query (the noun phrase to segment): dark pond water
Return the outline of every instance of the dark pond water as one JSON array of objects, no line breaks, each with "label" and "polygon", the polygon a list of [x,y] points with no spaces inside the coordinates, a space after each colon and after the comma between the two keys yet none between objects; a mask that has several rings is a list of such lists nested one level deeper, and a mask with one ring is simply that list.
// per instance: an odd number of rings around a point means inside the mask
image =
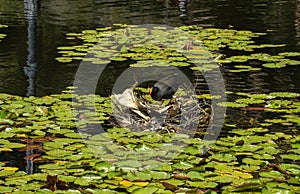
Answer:
[{"label": "dark pond water", "polygon": [[[226,0],[191,0],[185,4],[172,1],[168,5],[162,0],[125,1],[121,0],[70,0],[66,1],[56,0],[47,0],[39,1],[35,12],[31,12],[23,1],[17,0],[0,0],[0,23],[10,26],[0,31],[8,35],[0,44],[0,92],[21,95],[32,95],[41,96],[59,92],[72,82],[79,63],[74,63],[66,65],[56,62],[57,52],[57,47],[70,44],[65,38],[65,34],[69,32],[80,32],[85,29],[92,29],[117,23],[138,24],[165,24],[171,26],[177,26],[191,24],[203,26],[225,28],[232,25],[235,29],[244,29],[259,32],[268,32],[268,35],[256,41],[278,44],[287,44],[286,48],[279,50],[298,51],[300,42],[300,2],[295,0],[275,0],[271,1],[263,0],[244,1]],[[292,67],[275,70],[264,70],[259,72],[234,74],[228,73],[225,66],[223,75],[226,81],[227,90],[243,90],[248,92],[291,91],[297,91],[300,87],[300,67]],[[29,43],[36,47],[28,47]],[[278,50],[269,50],[276,53]],[[36,33],[27,33],[31,31]]]}]

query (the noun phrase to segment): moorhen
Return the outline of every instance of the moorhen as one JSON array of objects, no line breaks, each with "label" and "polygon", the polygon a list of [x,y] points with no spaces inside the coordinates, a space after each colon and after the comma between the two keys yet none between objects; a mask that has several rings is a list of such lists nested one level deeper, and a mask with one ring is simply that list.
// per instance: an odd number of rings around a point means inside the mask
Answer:
[{"label": "moorhen", "polygon": [[177,79],[177,75],[176,73],[172,75],[170,75],[156,82],[153,87],[150,88],[150,94],[152,98],[153,99],[159,101],[163,100],[164,99],[171,99],[175,93],[178,89]]}]

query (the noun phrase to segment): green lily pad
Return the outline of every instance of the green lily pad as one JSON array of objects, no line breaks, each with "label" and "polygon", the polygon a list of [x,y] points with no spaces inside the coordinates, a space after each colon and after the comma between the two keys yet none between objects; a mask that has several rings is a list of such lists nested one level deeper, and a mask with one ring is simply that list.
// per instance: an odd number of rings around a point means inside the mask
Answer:
[{"label": "green lily pad", "polygon": [[39,168],[44,169],[52,170],[59,169],[64,169],[65,167],[65,166],[57,164],[42,164],[44,165],[39,165]]},{"label": "green lily pad", "polygon": [[223,103],[218,103],[219,106],[227,107],[236,108],[240,108],[245,107],[248,105],[243,103],[229,102],[221,102]]},{"label": "green lily pad", "polygon": [[17,148],[21,148],[26,147],[26,144],[18,143],[9,142],[9,143],[4,144],[5,148],[11,148],[12,149]]},{"label": "green lily pad", "polygon": [[231,162],[236,160],[237,159],[234,155],[230,154],[215,154],[212,156],[208,158],[211,160],[219,161],[222,162]]},{"label": "green lily pad", "polygon": [[139,161],[135,160],[127,160],[125,161],[121,161],[115,162],[116,165],[120,167],[130,167],[137,168],[141,166],[142,165]]},{"label": "green lily pad", "polygon": [[191,180],[198,181],[196,180],[200,181],[204,181],[205,180],[203,176],[200,172],[196,171],[191,171],[187,173],[187,175]]},{"label": "green lily pad", "polygon": [[103,162],[98,162],[100,163],[96,163],[94,166],[95,169],[101,171],[101,170],[105,170],[106,172],[112,169],[113,169],[113,165],[111,163]]},{"label": "green lily pad", "polygon": [[66,156],[71,155],[74,153],[71,151],[59,149],[55,150],[53,150],[47,151],[47,155],[57,157],[62,157]]},{"label": "green lily pad", "polygon": [[187,184],[190,186],[204,189],[211,188],[216,188],[214,187],[218,186],[218,184],[213,182],[209,182],[203,181],[197,182],[187,181]]},{"label": "green lily pad", "polygon": [[288,98],[292,98],[299,97],[300,95],[299,93],[287,92],[273,92],[268,95],[276,97]]},{"label": "green lily pad", "polygon": [[254,165],[258,166],[262,165],[264,161],[256,159],[248,158],[244,158],[243,161],[243,163],[250,165]]},{"label": "green lily pad", "polygon": [[7,170],[1,170],[0,173],[0,177],[7,177],[12,175],[15,174],[15,171]]},{"label": "green lily pad", "polygon": [[268,178],[284,178],[284,175],[277,171],[271,171],[269,172],[262,172],[258,173],[260,174],[260,176]]},{"label": "green lily pad", "polygon": [[131,181],[139,180],[146,181],[151,180],[152,176],[148,172],[144,172],[132,171],[134,172],[130,172],[126,175],[123,177]]},{"label": "green lily pad", "polygon": [[286,63],[279,62],[277,63],[267,63],[263,64],[264,67],[271,68],[281,68],[286,66]]},{"label": "green lily pad", "polygon": [[186,170],[194,167],[191,163],[187,162],[179,162],[172,165],[172,167],[176,169]]},{"label": "green lily pad", "polygon": [[265,102],[265,101],[261,99],[249,98],[243,98],[241,99],[237,99],[235,102],[243,104],[261,104]]},{"label": "green lily pad", "polygon": [[154,186],[150,186],[146,187],[137,189],[132,192],[134,194],[146,194],[144,193],[150,194],[154,193],[160,188],[158,188]]},{"label": "green lily pad", "polygon": [[300,155],[296,154],[283,154],[279,156],[283,159],[294,160],[292,161],[300,160]]},{"label": "green lily pad", "polygon": [[15,189],[13,187],[5,186],[0,186],[0,192],[3,193],[10,193]]},{"label": "green lily pad", "polygon": [[170,178],[170,174],[169,174],[166,172],[154,171],[150,171],[150,172],[152,179],[159,180],[168,179]]}]

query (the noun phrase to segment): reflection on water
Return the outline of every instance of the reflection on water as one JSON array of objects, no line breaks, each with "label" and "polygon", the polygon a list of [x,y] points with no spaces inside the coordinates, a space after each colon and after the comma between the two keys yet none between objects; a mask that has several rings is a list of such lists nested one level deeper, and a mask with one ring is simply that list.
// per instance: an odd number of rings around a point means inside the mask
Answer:
[{"label": "reflection on water", "polygon": [[296,40],[298,41],[296,41],[299,46],[300,42],[300,1],[297,1],[296,3],[295,10],[296,8],[295,13],[295,21],[294,25],[296,26],[294,26],[296,33]]},{"label": "reflection on water", "polygon": [[24,72],[25,74],[28,78],[28,84],[26,96],[31,96],[35,95],[35,80],[37,71],[36,52],[36,19],[38,7],[38,0],[24,0],[24,16],[28,22],[28,26],[27,30],[28,38],[27,44],[28,48],[27,49],[28,53],[27,60],[27,64],[24,68]]},{"label": "reflection on water", "polygon": [[[34,96],[35,94],[35,86],[36,88],[35,80],[37,72],[36,51],[36,31],[37,23],[36,19],[38,10],[38,0],[24,0],[24,16],[28,23],[27,34],[28,39],[27,42],[27,49],[28,53],[27,58],[27,64],[24,68],[24,72],[27,77],[27,79],[28,83],[26,96]],[[33,158],[27,156],[30,156],[34,154],[33,149],[27,149],[26,152],[26,165],[26,172],[29,174],[33,174],[34,170]],[[32,142],[28,142],[27,145],[29,146],[34,143]]]},{"label": "reflection on water", "polygon": [[[168,2],[161,0],[134,0],[130,1],[120,0],[88,0],[84,1],[78,0],[67,1],[55,0],[40,0],[38,6],[34,3],[30,4],[17,0],[0,0],[0,22],[10,26],[5,32],[8,36],[0,44],[0,92],[22,95],[35,95],[40,96],[59,92],[72,82],[79,63],[66,64],[60,64],[53,59],[58,56],[56,48],[63,45],[76,44],[65,39],[65,33],[70,32],[77,32],[87,29],[92,29],[117,23],[140,24],[151,23],[175,26],[191,24],[214,27],[225,27],[232,26],[237,29],[244,29],[262,32],[269,31],[269,35],[259,39],[258,41],[270,43],[287,43],[290,50],[299,50],[300,35],[299,24],[300,10],[299,2],[293,0],[279,1],[255,0],[250,3],[246,1],[222,0],[211,0],[207,1],[199,0],[173,0]],[[238,86],[248,92],[265,92],[277,90],[294,90],[299,89],[299,67],[287,68],[277,71],[270,71],[266,70],[259,73],[231,74],[227,72],[225,66],[224,75],[227,81],[227,88],[233,90]],[[118,69],[111,68],[109,73],[118,75]],[[38,16],[35,14],[39,6]],[[285,78],[278,77],[279,75]]]}]

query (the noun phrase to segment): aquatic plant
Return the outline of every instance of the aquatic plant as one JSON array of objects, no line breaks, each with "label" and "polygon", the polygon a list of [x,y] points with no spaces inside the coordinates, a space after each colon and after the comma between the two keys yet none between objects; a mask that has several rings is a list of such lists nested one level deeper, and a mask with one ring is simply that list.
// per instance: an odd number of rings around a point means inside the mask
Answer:
[{"label": "aquatic plant", "polygon": [[[6,37],[6,35],[1,33],[0,34],[0,43],[2,39]],[[0,29],[3,28],[7,28],[9,26],[0,24]]]},{"label": "aquatic plant", "polygon": [[[190,134],[177,132],[134,130],[116,125],[110,120],[113,111],[110,97],[103,97],[95,94],[79,95],[74,92],[75,88],[71,87],[61,93],[43,97],[22,97],[0,93],[0,152],[2,156],[21,152],[25,161],[31,161],[36,168],[34,174],[28,174],[9,162],[5,157],[1,157],[0,168],[0,193],[89,193],[259,193],[296,193],[300,188],[299,105],[299,93],[283,92],[276,92],[261,94],[227,92],[232,101],[218,103],[220,107],[225,105],[229,111],[237,111],[237,118],[229,114],[218,141],[203,140],[203,136],[208,133],[204,130]],[[62,56],[56,59],[62,62],[70,62],[74,60],[85,60],[100,66],[111,61],[134,61],[128,65],[135,67],[165,66],[176,65],[190,68],[196,71],[209,71],[220,66],[213,62],[215,58],[233,72],[248,71],[259,71],[264,68],[297,65],[299,54],[294,52],[284,52],[274,56],[263,53],[251,53],[256,49],[281,46],[283,45],[256,45],[253,38],[264,34],[251,32],[223,29],[205,29],[193,26],[168,29],[161,27],[144,28],[127,25],[113,25],[115,26],[67,34],[68,39],[81,39],[83,43],[76,46],[63,46],[58,48]],[[190,33],[195,44],[191,44],[186,38],[178,39],[182,49],[178,49],[178,43],[174,46],[174,41],[183,31]],[[249,55],[233,56],[225,57],[222,49],[230,49],[249,53]],[[221,98],[210,94],[198,94],[197,98],[209,100]],[[156,42],[160,37],[165,40],[163,47]],[[202,66],[194,66],[191,58],[198,61]],[[259,120],[254,115],[262,113],[266,115]],[[255,66],[247,63],[252,60],[258,61]],[[33,153],[28,155],[23,154],[28,149]],[[127,41],[128,33],[132,33],[131,40]],[[166,41],[168,35],[173,37],[170,42]],[[139,39],[150,33],[148,39]],[[126,41],[133,44],[125,45]],[[93,55],[86,56],[87,52]]]},{"label": "aquatic plant", "polygon": [[[0,115],[0,154],[33,150],[33,154],[25,156],[24,160],[32,160],[39,170],[32,174],[28,174],[14,166],[10,166],[2,157],[0,172],[1,179],[0,186],[0,191],[4,193],[45,193],[53,191],[61,193],[72,193],[77,192],[140,193],[207,192],[215,193],[256,192],[293,192],[299,190],[299,145],[300,137],[294,131],[283,133],[274,129],[283,122],[273,122],[267,119],[259,126],[246,128],[238,127],[239,121],[233,125],[227,124],[228,135],[222,135],[208,150],[204,150],[209,141],[201,138],[201,133],[191,138],[189,135],[177,133],[160,133],[148,131],[135,132],[129,129],[108,125],[105,132],[92,133],[76,132],[77,128],[75,121],[79,118],[85,118],[85,122],[80,121],[79,125],[88,128],[95,129],[93,126],[107,122],[111,111],[108,98],[92,95],[77,96],[70,89],[61,94],[55,94],[43,97],[22,97],[5,94],[0,95],[1,110]],[[299,124],[298,120],[299,104],[296,99],[300,94],[296,93],[278,92],[266,94],[258,94],[238,93],[241,97],[234,103],[243,103],[245,111],[259,111],[284,113],[281,118],[291,123],[290,128],[294,129]],[[96,113],[74,109],[74,106],[88,106],[92,104],[95,98]],[[71,97],[78,99],[78,103],[72,103]],[[265,109],[253,109],[258,106]],[[262,125],[269,122],[273,125]]]}]

